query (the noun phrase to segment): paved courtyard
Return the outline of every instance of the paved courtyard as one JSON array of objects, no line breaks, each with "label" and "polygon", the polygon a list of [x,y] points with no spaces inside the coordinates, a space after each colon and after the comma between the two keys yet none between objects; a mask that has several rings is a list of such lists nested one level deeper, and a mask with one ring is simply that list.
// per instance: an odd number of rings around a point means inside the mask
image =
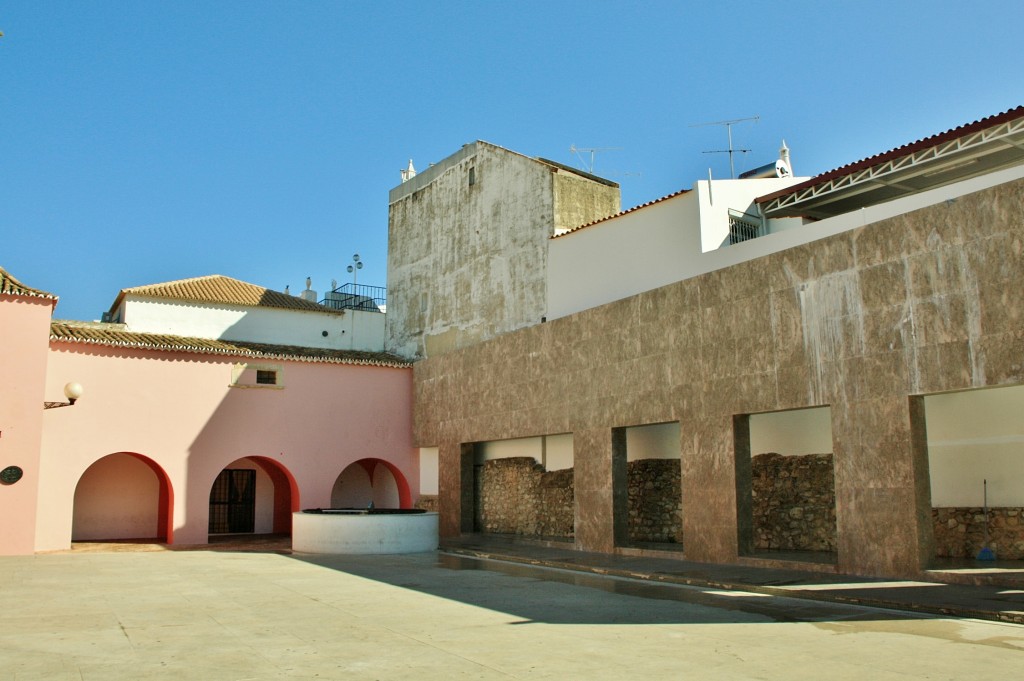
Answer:
[{"label": "paved courtyard", "polygon": [[0,559],[0,679],[77,679],[111,681],[119,679],[617,679],[908,679],[1017,678],[1024,667],[1024,626],[999,623],[937,618],[837,604],[652,583],[437,554],[372,557],[317,557],[268,552],[157,551],[149,552],[75,552]]}]

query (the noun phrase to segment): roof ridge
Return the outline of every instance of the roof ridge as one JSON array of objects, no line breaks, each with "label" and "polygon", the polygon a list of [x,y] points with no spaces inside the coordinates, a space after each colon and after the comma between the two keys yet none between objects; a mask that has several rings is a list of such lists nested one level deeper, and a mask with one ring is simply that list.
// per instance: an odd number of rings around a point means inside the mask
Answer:
[{"label": "roof ridge", "polygon": [[254,307],[264,307],[331,314],[340,314],[344,312],[320,305],[314,301],[220,274],[213,274],[122,289],[109,310],[113,313],[125,297],[130,295],[151,298]]},{"label": "roof ridge", "polygon": [[[249,283],[225,275],[215,274],[209,274],[196,277],[189,277],[165,282],[161,282],[125,288],[121,291],[135,291],[149,288],[166,286],[201,280],[218,278],[229,279],[243,283]],[[252,286],[259,286],[255,284],[248,284]]]},{"label": "roof ridge", "polygon": [[385,352],[322,349],[304,346],[277,345],[242,341],[209,339],[168,334],[125,331],[124,325],[68,320],[55,320],[51,322],[50,340],[53,341],[170,352],[189,352],[201,354],[263,358],[321,363],[344,364],[405,368],[411,366],[410,362]]}]

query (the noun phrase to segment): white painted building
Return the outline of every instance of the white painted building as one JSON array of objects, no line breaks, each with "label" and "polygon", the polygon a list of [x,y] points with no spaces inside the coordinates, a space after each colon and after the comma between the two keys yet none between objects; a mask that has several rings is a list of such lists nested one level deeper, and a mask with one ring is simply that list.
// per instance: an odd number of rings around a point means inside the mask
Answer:
[{"label": "white painted building", "polygon": [[384,314],[375,308],[368,310],[337,309],[315,303],[315,292],[310,296],[293,296],[220,275],[207,276],[123,289],[119,294],[104,319],[125,325],[125,330],[136,332],[325,349],[381,352],[384,345]]},{"label": "white painted building", "polygon": [[[998,121],[989,132],[982,127],[976,145],[947,150],[947,158],[935,157],[941,142],[923,147],[922,158],[915,162],[913,148],[902,156],[890,151],[896,158],[878,163],[884,170],[850,181],[849,165],[815,178],[700,180],[690,188],[606,218],[559,234],[550,240],[547,271],[548,319],[557,318],[863,226],[1024,177],[1024,165],[1002,162],[1002,154],[992,151],[993,145],[1013,146],[1007,140],[1021,135],[1014,126]],[[756,238],[742,239],[752,232]],[[862,175],[875,166],[867,165]]]}]

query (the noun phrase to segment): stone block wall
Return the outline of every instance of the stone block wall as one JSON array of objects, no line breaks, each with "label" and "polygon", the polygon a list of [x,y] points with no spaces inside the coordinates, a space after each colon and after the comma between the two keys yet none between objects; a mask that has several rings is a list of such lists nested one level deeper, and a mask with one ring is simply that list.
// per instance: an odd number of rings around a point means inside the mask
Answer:
[{"label": "stone block wall", "polygon": [[763,453],[752,458],[753,523],[755,548],[759,550],[789,550],[836,551],[836,516],[835,489],[832,453],[794,456],[785,456],[775,453]]},{"label": "stone block wall", "polygon": [[438,512],[438,495],[434,494],[430,495],[425,494],[421,494],[415,505],[415,508],[431,512]]},{"label": "stone block wall", "polygon": [[475,481],[474,528],[477,532],[512,534],[535,537],[569,538],[573,536],[574,523],[573,474],[572,469],[547,472],[532,457],[512,457],[488,461],[476,468]]},{"label": "stone block wall", "polygon": [[574,472],[572,468],[542,473],[539,481],[537,519],[537,530],[540,536],[546,537],[569,538],[574,537]]},{"label": "stone block wall", "polygon": [[628,534],[630,542],[682,543],[682,517],[681,468],[679,459],[642,459],[627,463],[628,507]]},{"label": "stone block wall", "polygon": [[[936,557],[975,558],[984,545],[985,510],[980,507],[947,508],[932,508],[936,552]],[[997,559],[1012,560],[1024,559],[1024,508],[1020,507],[988,508],[988,546],[995,552]]]}]

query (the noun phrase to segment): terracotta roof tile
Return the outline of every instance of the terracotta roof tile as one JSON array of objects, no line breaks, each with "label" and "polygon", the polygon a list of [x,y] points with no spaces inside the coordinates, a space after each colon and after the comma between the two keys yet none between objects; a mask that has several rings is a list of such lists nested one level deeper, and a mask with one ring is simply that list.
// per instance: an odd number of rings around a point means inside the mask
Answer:
[{"label": "terracotta roof tile", "polygon": [[2,267],[0,267],[0,294],[17,295],[23,296],[44,298],[56,301],[58,298],[53,294],[26,286],[8,272]]},{"label": "terracotta roof tile", "polygon": [[401,368],[412,366],[408,362],[388,353],[323,349],[298,346],[276,345],[238,341],[229,341],[127,331],[124,324],[54,320],[51,325],[50,341],[90,344],[115,347],[221,355],[266,359],[378,366]]},{"label": "terracotta roof tile", "polygon": [[634,212],[647,207],[690,192],[690,189],[683,189],[676,192],[631,208],[622,211],[616,214],[598,219],[580,226],[576,227],[552,236],[551,239],[558,238],[621,216]]},{"label": "terracotta roof tile", "polygon": [[130,295],[149,298],[168,299],[246,306],[268,307],[339,314],[341,312],[298,297],[290,295],[221,275],[208,275],[200,277],[122,289],[110,310],[114,312],[125,296]]},{"label": "terracotta roof tile", "polygon": [[1005,112],[984,118],[901,146],[839,167],[813,177],[810,179],[756,199],[756,203],[766,203],[779,197],[798,192],[888,161],[910,155],[920,150],[939,145],[945,142],[1019,118],[1024,115],[1024,106],[1019,106]]}]

